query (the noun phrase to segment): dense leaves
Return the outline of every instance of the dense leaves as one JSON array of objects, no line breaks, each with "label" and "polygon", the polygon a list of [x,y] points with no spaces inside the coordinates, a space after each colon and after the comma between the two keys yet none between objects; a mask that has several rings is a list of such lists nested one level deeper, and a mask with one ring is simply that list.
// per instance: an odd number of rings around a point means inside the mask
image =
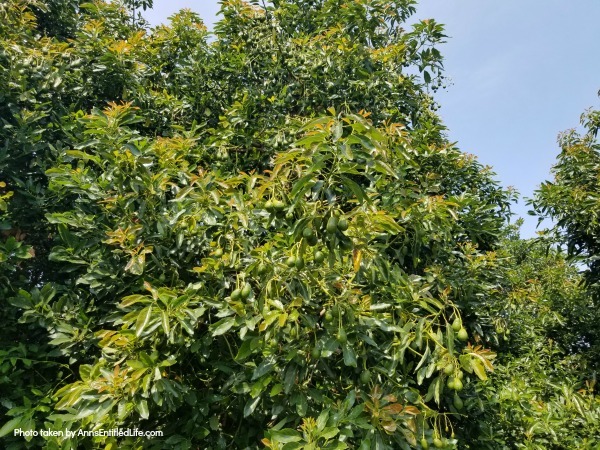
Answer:
[{"label": "dense leaves", "polygon": [[589,265],[590,281],[595,282],[598,278],[595,255],[598,254],[599,246],[596,199],[599,189],[597,175],[600,158],[600,145],[596,139],[600,125],[600,112],[591,110],[582,115],[581,121],[586,133],[582,135],[575,130],[567,131],[559,136],[559,143],[562,150],[555,165],[552,170],[555,177],[553,182],[548,181],[542,184],[532,204],[540,215],[550,217],[556,221],[555,231],[560,242],[566,245],[569,255],[580,257],[580,260]]},{"label": "dense leaves", "polygon": [[[460,387],[485,376],[494,354],[479,347],[465,346],[449,324],[460,316],[443,265],[452,253],[461,254],[461,241],[468,236],[458,218],[474,202],[470,195],[445,196],[431,176],[428,154],[413,149],[409,134],[397,129],[379,130],[358,115],[328,115],[295,128],[299,138],[290,148],[274,157],[271,170],[263,174],[233,173],[229,176],[203,167],[203,151],[192,138],[178,137],[149,140],[128,128],[139,120],[129,105],[115,106],[81,118],[90,141],[64,153],[61,164],[47,171],[51,189],[63,198],[75,195],[74,209],[48,215],[49,222],[57,224],[61,243],[54,247],[49,259],[62,263],[74,283],[64,301],[87,301],[97,298],[97,328],[93,335],[82,335],[82,324],[72,323],[70,333],[53,333],[53,343],[74,354],[72,333],[78,334],[82,351],[90,346],[85,341],[100,339],[101,359],[86,367],[82,380],[61,388],[57,408],[79,411],[59,416],[65,423],[83,417],[85,422],[114,426],[115,416],[126,422],[148,416],[167,424],[172,413],[187,422],[185,435],[203,436],[210,442],[234,440],[239,447],[260,439],[268,417],[278,418],[274,430],[310,426],[310,420],[337,411],[326,423],[326,436],[340,448],[350,445],[413,445],[421,435],[439,436],[445,418],[437,405],[453,404],[446,382],[466,372]],[[192,418],[181,413],[186,401],[194,406]],[[276,446],[277,432],[265,436],[266,445]],[[460,159],[458,151],[448,146],[440,150]],[[429,228],[438,231],[435,239],[423,239]],[[424,174],[414,157],[418,155],[428,169]],[[204,428],[211,416],[219,426]],[[502,217],[488,233],[498,232]],[[112,395],[98,384],[110,383]],[[320,442],[318,433],[305,443]],[[449,364],[455,367],[451,373],[442,372]]]},{"label": "dense leaves", "polygon": [[[547,257],[548,268],[526,253],[519,239],[507,237],[506,224],[515,194],[498,186],[491,171],[447,141],[430,94],[441,82],[443,28],[431,19],[407,26],[414,1],[277,1],[267,6],[237,1],[225,1],[214,34],[209,34],[197,15],[186,10],[172,17],[170,23],[147,32],[132,10],[148,7],[152,2],[96,3],[9,1],[0,6],[0,208],[3,237],[0,246],[1,309],[7,325],[0,331],[0,407],[8,419],[0,429],[6,448],[269,448],[273,449],[524,448],[526,440],[539,435],[557,448],[593,448],[598,439],[581,440],[582,432],[597,433],[597,406],[586,358],[577,356],[582,347],[573,311],[587,306],[575,274],[558,254]],[[163,437],[59,436],[45,438],[12,436],[12,429],[97,430],[117,427],[163,432]],[[513,376],[531,359],[536,382],[516,389],[529,405],[514,413],[513,398],[494,394],[517,388]],[[547,410],[531,409],[538,389],[546,389]],[[521,432],[526,423],[546,417],[547,429]],[[572,362],[582,373],[581,379],[567,366]],[[568,408],[557,414],[556,405],[569,401]],[[534,343],[530,352],[522,350],[528,338]],[[536,283],[530,286],[524,275],[530,272]]]},{"label": "dense leaves", "polygon": [[592,449],[597,447],[600,437],[599,421],[600,403],[596,393],[595,358],[589,352],[581,350],[582,322],[592,313],[590,295],[582,285],[582,277],[560,252],[548,250],[545,241],[519,240],[515,232],[507,236],[497,261],[503,274],[485,308],[496,329],[499,342],[493,346],[499,354],[493,377],[477,387],[475,396],[465,400],[466,405],[477,403],[485,412],[478,421],[469,422],[464,442],[466,448],[581,449]]},{"label": "dense leaves", "polygon": [[555,226],[547,232],[548,237],[566,248],[568,256],[584,270],[586,284],[588,288],[588,304],[571,307],[568,312],[569,322],[575,324],[578,341],[573,344],[574,348],[588,353],[590,362],[597,368],[600,355],[600,299],[598,289],[599,274],[598,257],[600,250],[600,231],[597,218],[598,213],[597,200],[600,190],[598,179],[598,170],[600,166],[600,146],[597,137],[600,126],[600,111],[590,110],[582,115],[581,120],[585,133],[580,135],[574,129],[559,135],[559,143],[562,150],[553,169],[554,180],[543,183],[531,203],[534,209],[542,218],[547,217],[555,221]]}]

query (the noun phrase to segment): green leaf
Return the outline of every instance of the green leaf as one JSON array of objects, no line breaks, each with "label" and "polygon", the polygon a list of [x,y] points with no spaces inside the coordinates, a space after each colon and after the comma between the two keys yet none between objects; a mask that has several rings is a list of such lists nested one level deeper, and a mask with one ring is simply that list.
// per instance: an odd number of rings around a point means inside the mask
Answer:
[{"label": "green leaf", "polygon": [[317,431],[318,429],[320,431],[324,429],[327,423],[329,416],[329,409],[325,409],[325,410],[321,412],[321,413],[317,419],[316,423],[317,427]]},{"label": "green leaf", "polygon": [[331,439],[336,436],[339,432],[339,428],[335,427],[328,427],[323,430],[320,434],[321,438],[327,440]]},{"label": "green leaf", "polygon": [[251,397],[256,397],[261,394],[270,383],[272,381],[272,377],[271,376],[267,376],[255,382],[253,386],[251,388],[250,393]]},{"label": "green leaf", "polygon": [[235,355],[235,360],[237,361],[241,361],[248,357],[251,354],[255,347],[257,343],[257,339],[255,338],[254,338],[244,341],[238,350],[236,357]]},{"label": "green leaf", "polygon": [[147,401],[144,399],[141,400],[136,402],[136,408],[140,415],[142,419],[148,419],[149,417],[149,411]]},{"label": "green leaf", "polygon": [[5,423],[0,429],[0,438],[5,436],[13,432],[15,429],[20,428],[20,426],[24,418],[21,416],[12,419]]},{"label": "green leaf", "polygon": [[302,440],[300,433],[295,430],[289,428],[285,428],[281,430],[273,430],[269,431],[272,440],[279,443],[284,443],[297,442]]},{"label": "green leaf", "polygon": [[254,398],[250,398],[246,403],[243,410],[243,417],[247,417],[253,413],[260,402],[261,398],[259,395],[258,397]]},{"label": "green leaf", "polygon": [[318,125],[321,125],[329,122],[333,119],[332,118],[328,116],[321,116],[310,121],[303,125],[300,130],[308,130],[312,128],[317,128]]},{"label": "green leaf", "polygon": [[294,143],[295,146],[309,148],[312,144],[324,142],[327,137],[327,133],[323,132],[319,132],[317,133],[311,134],[299,140]]},{"label": "green leaf", "polygon": [[209,329],[211,332],[212,336],[216,336],[221,335],[227,332],[235,323],[235,317],[227,317],[215,323],[210,326]]},{"label": "green leaf", "polygon": [[135,370],[144,369],[148,367],[148,366],[141,361],[139,360],[130,360],[126,361],[126,363],[128,366]]},{"label": "green leaf", "polygon": [[310,188],[311,186],[309,182],[315,176],[311,173],[304,176],[294,184],[293,188],[290,195],[291,198],[294,199],[299,195],[297,194],[303,194],[306,190]]},{"label": "green leaf", "polygon": [[296,411],[300,417],[305,417],[307,413],[308,409],[308,402],[306,396],[301,393],[298,393],[298,399],[296,405]]},{"label": "green leaf", "polygon": [[[169,316],[167,312],[167,311],[162,310],[161,313],[161,320],[163,328],[163,331],[167,337],[170,333],[170,323]],[[189,329],[188,332],[189,334]]]},{"label": "green leaf", "polygon": [[152,300],[148,297],[143,295],[135,294],[134,295],[130,295],[122,298],[121,303],[118,305],[121,307],[125,307],[130,306],[138,302],[148,302]]},{"label": "green leaf", "polygon": [[472,357],[468,354],[464,354],[459,356],[459,361],[462,368],[469,373],[473,373],[473,369],[471,361],[472,361]]},{"label": "green leaf", "polygon": [[96,163],[96,164],[100,164],[100,159],[98,156],[89,154],[79,150],[68,150],[67,149],[66,154],[74,158],[81,159],[85,161],[92,161]]},{"label": "green leaf", "polygon": [[333,135],[333,140],[336,141],[340,139],[343,133],[343,124],[341,121],[337,121],[334,126]]},{"label": "green leaf", "polygon": [[448,324],[446,327],[446,344],[448,349],[448,353],[452,355],[453,353],[454,355],[454,344],[455,334],[453,328]]},{"label": "green leaf", "polygon": [[474,373],[478,376],[478,378],[482,380],[486,380],[487,376],[484,365],[482,363],[479,359],[475,358],[471,358],[471,362],[470,363]]},{"label": "green leaf", "polygon": [[376,224],[382,229],[390,233],[395,234],[399,233],[403,231],[402,227],[396,223],[394,219],[388,215],[382,212],[378,212],[380,213],[374,215],[370,218],[372,222]]},{"label": "green leaf", "polygon": [[8,299],[8,303],[18,308],[27,309],[34,307],[33,301],[29,296],[19,295],[18,296],[12,297]]},{"label": "green leaf", "polygon": [[139,313],[137,318],[135,327],[136,333],[136,337],[140,337],[147,325],[151,317],[152,313],[152,306],[147,306]]},{"label": "green leaf", "polygon": [[430,355],[430,347],[428,346],[426,346],[425,351],[422,356],[418,364],[415,369],[416,372],[428,359]]},{"label": "green leaf", "polygon": [[374,164],[375,169],[379,172],[383,174],[389,175],[395,179],[400,179],[400,178],[397,172],[390,166],[386,163],[380,160],[376,160]]},{"label": "green leaf", "polygon": [[347,366],[353,367],[357,367],[356,355],[352,347],[347,344],[344,344],[342,348],[343,350],[343,354],[344,364]]},{"label": "green leaf", "polygon": [[271,396],[269,397],[274,397],[278,395],[279,393],[283,391],[283,385],[279,383],[280,384],[275,384],[272,388],[269,395]]},{"label": "green leaf", "polygon": [[251,380],[254,380],[261,377],[269,372],[274,368],[276,363],[275,358],[271,356],[266,358],[259,366],[257,366],[253,373]]},{"label": "green leaf", "polygon": [[361,203],[368,199],[363,190],[357,183],[350,179],[340,174],[340,178],[342,182],[354,195]]},{"label": "green leaf", "polygon": [[294,386],[298,370],[294,364],[290,364],[285,370],[284,381],[284,393],[289,394]]},{"label": "green leaf", "polygon": [[126,266],[124,270],[129,272],[134,275],[140,275],[143,273],[145,264],[145,254],[133,255],[130,260]]}]

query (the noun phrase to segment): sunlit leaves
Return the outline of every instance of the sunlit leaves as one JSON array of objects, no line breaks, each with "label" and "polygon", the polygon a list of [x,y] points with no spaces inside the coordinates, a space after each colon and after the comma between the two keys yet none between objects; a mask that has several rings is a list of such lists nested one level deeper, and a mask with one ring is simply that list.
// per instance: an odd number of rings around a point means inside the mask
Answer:
[{"label": "sunlit leaves", "polygon": [[[448,143],[421,83],[434,84],[441,68],[442,27],[431,20],[420,22],[407,32],[400,27],[414,10],[414,1],[352,1],[282,1],[266,8],[238,1],[223,2],[223,18],[211,40],[198,17],[187,11],[174,16],[171,24],[144,33],[118,5],[99,3],[81,5],[72,18],[78,24],[72,40],[34,39],[35,23],[22,14],[11,19],[30,49],[9,52],[10,64],[0,63],[13,87],[0,85],[10,104],[1,136],[7,143],[0,163],[13,175],[6,182],[19,201],[8,206],[14,238],[9,239],[11,269],[23,276],[11,287],[10,314],[38,332],[39,341],[50,346],[47,390],[41,408],[53,408],[56,428],[159,427],[166,436],[155,445],[210,448],[251,447],[260,442],[270,448],[409,448],[423,436],[440,436],[455,419],[448,407],[459,389],[449,389],[448,380],[458,378],[470,396],[493,358],[480,341],[485,325],[473,311],[494,292],[495,248],[512,197],[494,183],[489,172]],[[458,338],[449,325],[464,313],[472,347]],[[97,439],[92,445],[145,445],[142,441]],[[25,63],[33,54],[41,60],[35,76]],[[27,414],[46,425],[47,414],[26,408]],[[28,348],[10,347],[24,362]],[[407,75],[410,65],[424,76]],[[21,242],[34,230],[33,244]],[[2,37],[17,42],[12,33]]]},{"label": "sunlit leaves", "polygon": [[[126,261],[122,271],[136,277],[143,274],[160,283],[155,274],[166,270],[180,278],[197,281],[187,294],[145,283],[150,295],[131,293],[123,297],[119,306],[126,314],[109,319],[122,329],[97,332],[104,357],[118,360],[120,355],[127,355],[130,367],[141,372],[131,382],[132,395],[150,390],[153,382],[167,390],[164,377],[135,362],[135,342],[154,346],[184,342],[193,349],[192,355],[225,351],[214,363],[239,398],[243,418],[257,420],[271,408],[286,410],[280,393],[290,395],[289,415],[306,418],[337,399],[334,374],[369,366],[376,377],[358,377],[390,390],[390,396],[408,395],[408,403],[388,405],[380,412],[386,417],[374,428],[386,435],[415,439],[414,415],[422,415],[420,392],[397,389],[402,372],[416,377],[416,382],[426,390],[442,356],[459,348],[451,333],[446,344],[450,300],[426,278],[405,273],[420,265],[435,264],[443,253],[425,254],[412,247],[413,267],[399,253],[409,238],[428,223],[452,237],[457,228],[458,203],[416,192],[411,198],[394,197],[407,188],[395,167],[404,168],[418,178],[419,164],[403,150],[411,145],[406,136],[389,136],[359,115],[328,115],[295,131],[318,139],[297,139],[293,150],[275,156],[273,170],[264,174],[220,174],[200,167],[195,175],[191,161],[202,153],[185,153],[177,138],[139,145],[142,140],[120,121],[136,121],[126,113],[127,105],[104,111],[85,121],[89,133],[99,138],[86,154],[69,153],[67,158],[89,174],[85,181],[78,179],[77,169],[53,173],[52,188],[61,193],[66,183],[75,183],[82,192],[96,191],[104,194],[88,196],[88,205],[107,230],[105,239],[94,244]],[[87,251],[74,244],[91,230],[62,230],[62,239],[73,242],[75,254]],[[329,256],[327,262],[319,260],[308,249],[323,248]],[[150,413],[150,404],[136,403],[136,409],[143,417]],[[209,377],[217,376],[208,365],[195,369]],[[102,154],[105,162],[101,167],[88,155]],[[231,359],[247,369],[238,372],[228,363]],[[131,174],[126,181],[111,174],[118,171]],[[321,438],[332,439],[335,423]],[[124,152],[109,151],[117,141]],[[154,183],[158,176],[164,178],[163,189]],[[156,407],[163,407],[162,399],[152,397]],[[436,414],[426,408],[422,420]],[[297,340],[308,332],[309,340]],[[197,266],[185,268],[187,260]],[[328,378],[310,374],[315,370]],[[438,401],[443,389],[435,390]],[[249,182],[253,190],[244,191]]]}]

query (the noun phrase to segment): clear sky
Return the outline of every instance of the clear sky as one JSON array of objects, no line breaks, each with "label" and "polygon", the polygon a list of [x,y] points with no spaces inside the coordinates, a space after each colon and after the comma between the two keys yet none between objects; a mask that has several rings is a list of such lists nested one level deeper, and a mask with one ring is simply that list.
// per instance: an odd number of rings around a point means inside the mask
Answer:
[{"label": "clear sky", "polygon": [[[578,126],[580,114],[590,107],[599,108],[600,72],[600,0],[421,0],[413,20],[431,18],[445,25],[448,42],[441,47],[445,60],[445,74],[452,79],[444,92],[438,91],[436,98],[442,107],[439,111],[449,129],[449,136],[463,151],[477,155],[482,163],[493,167],[502,185],[515,187],[523,197],[530,197],[541,182],[550,178],[550,169],[559,150],[555,140],[559,132]],[[168,16],[182,8],[189,8],[201,15],[209,29],[214,24],[219,7],[217,0],[154,0],[155,8],[144,15],[153,25],[166,21]],[[513,211],[526,220],[522,233],[523,237],[534,237],[537,219],[527,217],[527,208],[522,200]]]}]

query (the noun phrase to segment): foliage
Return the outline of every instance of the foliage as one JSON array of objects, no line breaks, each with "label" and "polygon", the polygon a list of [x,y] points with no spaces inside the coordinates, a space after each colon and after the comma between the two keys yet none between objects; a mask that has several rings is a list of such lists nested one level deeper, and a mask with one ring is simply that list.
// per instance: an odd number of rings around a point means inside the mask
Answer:
[{"label": "foliage", "polygon": [[[82,118],[89,141],[63,154],[60,164],[47,171],[52,191],[65,200],[75,196],[74,209],[50,214],[47,219],[58,226],[60,238],[49,259],[61,263],[72,284],[59,287],[63,308],[82,308],[95,316],[91,330],[89,317],[74,317],[70,323],[56,322],[23,293],[18,297],[28,319],[46,322],[53,345],[80,362],[80,379],[57,392],[61,423],[102,424],[105,428],[146,418],[166,425],[171,445],[191,435],[243,447],[260,439],[268,416],[278,420],[262,440],[276,449],[278,440],[301,440],[293,431],[297,426],[308,427],[320,417],[325,425],[306,432],[305,441],[342,448],[348,445],[413,445],[424,435],[436,438],[441,432],[440,423],[449,420],[437,405],[451,404],[443,368],[454,363],[453,377],[467,370],[462,386],[469,388],[474,376],[484,378],[494,355],[481,348],[461,345],[449,321],[460,317],[446,283],[438,282],[434,271],[456,248],[456,237],[466,235],[457,217],[474,202],[468,195],[444,199],[428,171],[423,173],[415,158],[418,154],[427,168],[427,154],[413,150],[409,135],[396,128],[377,130],[362,116],[346,115],[319,118],[298,128],[299,141],[274,158],[272,170],[260,175],[240,172],[227,175],[203,167],[203,151],[193,138],[183,136],[149,140],[128,128],[139,120],[130,105],[115,105]],[[438,231],[437,243],[414,238],[425,235],[428,228]],[[94,343],[102,349],[98,358],[86,363]],[[168,428],[175,413],[181,436]],[[448,145],[443,151],[464,160],[458,152]],[[423,186],[437,191],[435,195],[419,194]],[[194,406],[189,415],[183,413],[186,402]],[[314,250],[326,255],[326,264]]]},{"label": "foliage", "polygon": [[590,296],[582,284],[582,277],[561,252],[547,249],[546,243],[538,240],[520,240],[515,232],[511,232],[506,238],[498,259],[505,273],[500,278],[496,290],[496,298],[488,300],[486,309],[500,339],[494,347],[499,354],[493,377],[478,386],[473,397],[465,399],[466,404],[477,403],[482,413],[479,421],[466,423],[464,444],[466,448],[487,449],[595,449],[600,441],[599,417],[600,413],[600,398],[597,394],[594,357],[580,347],[581,323],[596,312],[589,310]]},{"label": "foliage", "polygon": [[[529,286],[503,249],[513,192],[497,186],[492,172],[448,142],[429,93],[441,83],[443,27],[430,19],[402,29],[415,9],[414,0],[276,1],[267,6],[233,0],[222,3],[222,19],[211,36],[195,13],[181,11],[168,24],[147,32],[123,5],[98,1],[92,3],[10,0],[0,5],[0,208],[3,237],[0,246],[1,311],[8,323],[0,332],[0,409],[9,418],[0,429],[6,448],[179,448],[366,449],[491,446],[485,426],[507,433],[507,443],[524,443],[521,424],[544,415],[536,410],[505,419],[510,403],[496,400],[493,389],[515,385],[507,379],[533,354],[520,352],[523,340],[534,339],[539,350],[551,336],[561,347],[550,359],[567,361],[566,348],[577,348],[577,327],[562,335],[558,330],[570,304],[585,308],[568,267],[556,265],[525,298],[551,299],[551,313],[530,307],[517,293]],[[13,429],[92,430],[116,427],[163,431],[163,438],[94,436],[27,438],[10,436]],[[554,379],[566,379],[564,397],[595,415],[594,397],[573,393],[568,366],[536,363],[537,382],[523,396]],[[581,445],[580,432],[595,428],[565,422],[576,415],[571,405],[557,424],[569,429],[556,442]],[[497,343],[505,328],[515,330],[508,351]],[[502,295],[514,296],[515,311],[507,318]],[[552,406],[561,401],[555,388],[546,398]],[[499,377],[490,379],[499,352]],[[587,360],[574,358],[582,369]]]},{"label": "foliage", "polygon": [[556,223],[547,233],[553,241],[566,247],[568,256],[584,270],[585,280],[588,287],[588,302],[568,310],[569,322],[575,326],[578,341],[572,345],[590,354],[589,360],[597,370],[600,356],[600,323],[598,283],[600,279],[600,267],[597,262],[600,249],[600,230],[597,219],[598,211],[597,200],[600,190],[600,185],[597,177],[600,164],[600,146],[597,137],[600,126],[600,111],[588,110],[580,119],[586,132],[582,135],[572,130],[559,135],[559,143],[562,150],[553,169],[554,180],[543,183],[531,203],[535,212],[542,218],[548,217]]},{"label": "foliage", "polygon": [[567,246],[568,255],[577,257],[589,267],[590,280],[595,282],[598,277],[597,261],[595,257],[599,248],[599,233],[597,221],[597,209],[595,201],[599,187],[597,175],[600,158],[600,145],[596,139],[600,125],[600,112],[591,110],[582,115],[581,122],[585,129],[585,134],[581,135],[574,129],[559,135],[559,143],[562,150],[552,171],[555,178],[553,182],[547,181],[541,185],[532,204],[536,213],[543,217],[548,217],[556,221],[555,231],[557,240]]}]

